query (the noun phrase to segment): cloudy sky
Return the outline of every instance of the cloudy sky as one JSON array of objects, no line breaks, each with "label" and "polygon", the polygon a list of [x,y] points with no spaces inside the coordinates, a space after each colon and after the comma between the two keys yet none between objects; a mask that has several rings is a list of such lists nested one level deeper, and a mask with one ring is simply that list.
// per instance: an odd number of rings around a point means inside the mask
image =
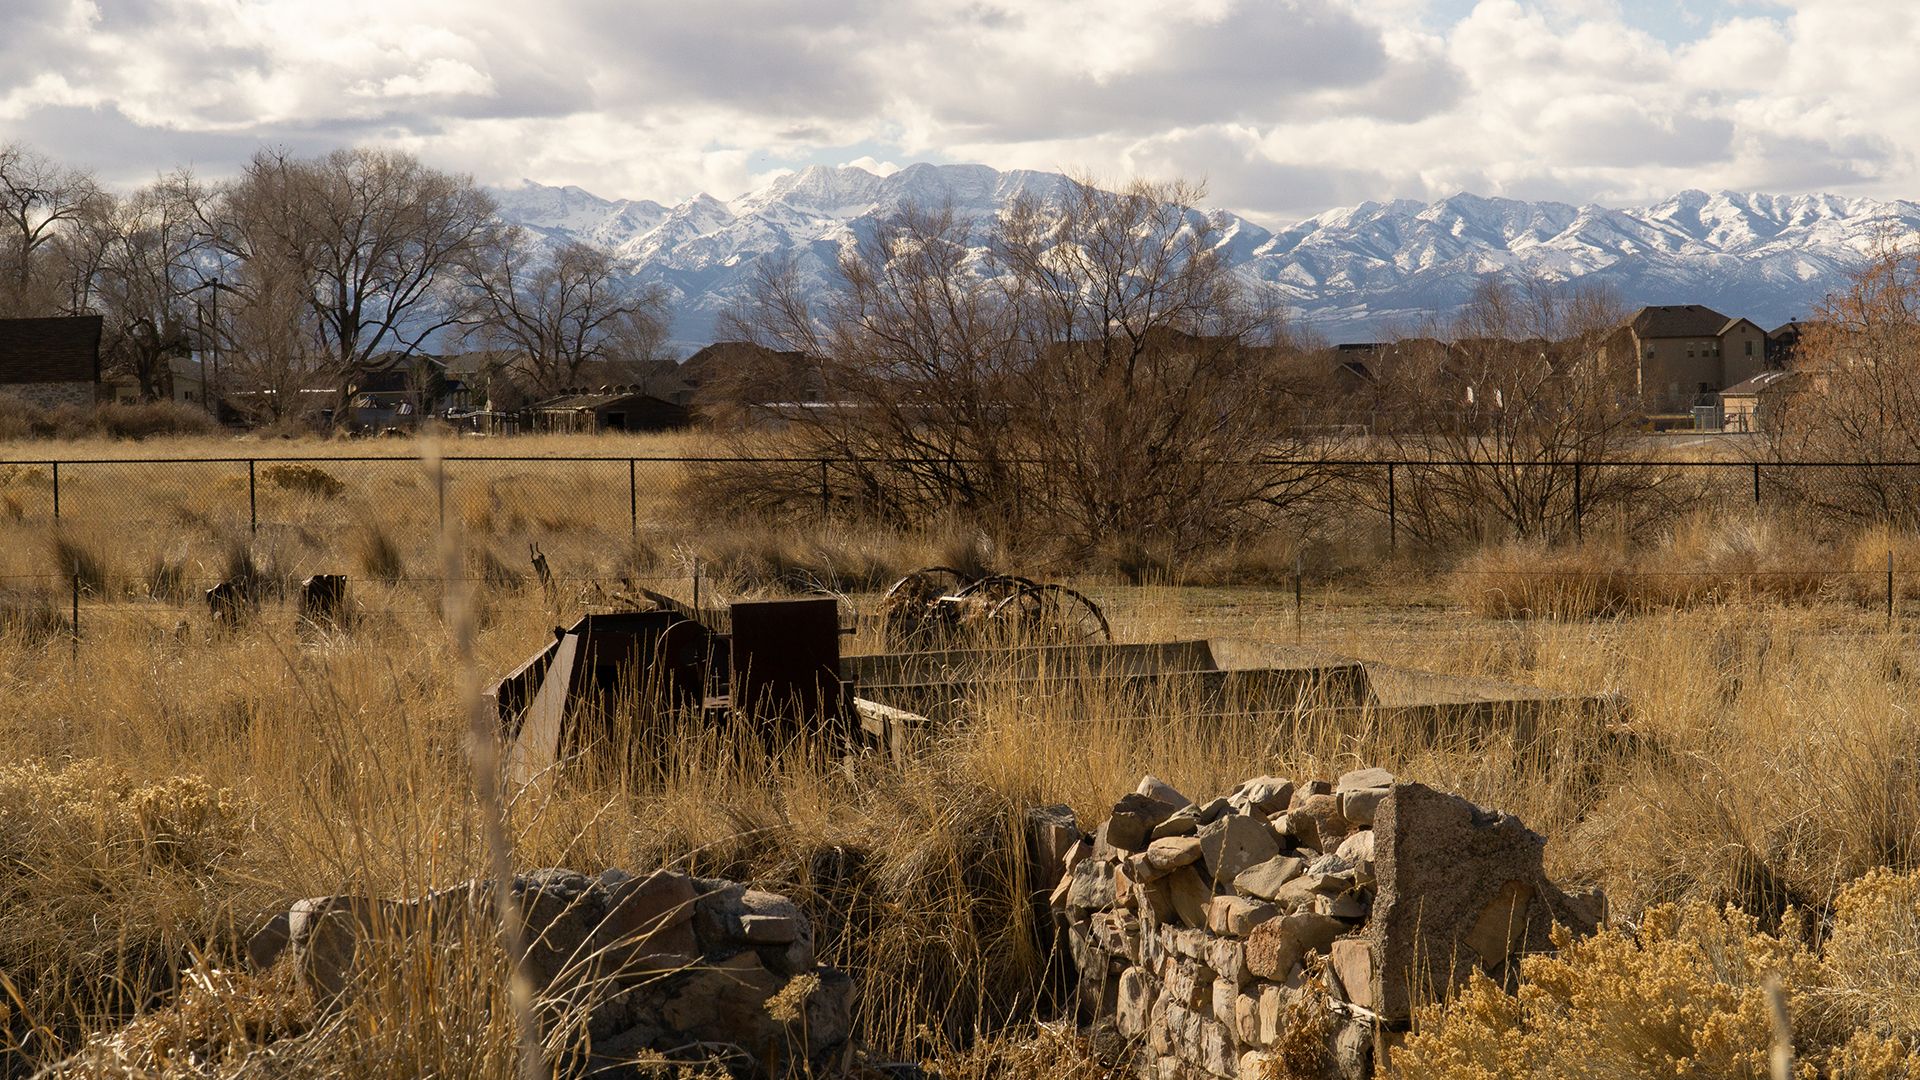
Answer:
[{"label": "cloudy sky", "polygon": [[356,142],[396,145],[492,184],[523,178],[672,203],[703,190],[727,199],[787,169],[813,164],[979,161],[992,165],[1206,180],[1213,202],[1275,223],[1365,199],[1480,193],[1629,205],[1691,187],[1920,197],[1920,24],[1904,0],[803,0],[7,0],[0,44],[0,140],[24,141],[129,186],[174,163],[225,176],[264,142],[308,152]]}]

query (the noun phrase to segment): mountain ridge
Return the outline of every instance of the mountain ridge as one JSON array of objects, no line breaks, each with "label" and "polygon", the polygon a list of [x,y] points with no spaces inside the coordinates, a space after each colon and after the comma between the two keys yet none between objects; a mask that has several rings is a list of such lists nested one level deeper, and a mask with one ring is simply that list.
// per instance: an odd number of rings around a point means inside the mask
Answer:
[{"label": "mountain ridge", "polygon": [[[1642,208],[1523,200],[1461,192],[1428,203],[1402,198],[1335,208],[1274,231],[1226,210],[1202,209],[1218,230],[1218,250],[1235,271],[1275,293],[1302,324],[1336,341],[1377,337],[1444,318],[1465,302],[1481,274],[1498,273],[1607,284],[1628,303],[1702,303],[1770,327],[1804,316],[1887,238],[1920,236],[1920,203],[1813,193],[1799,195],[1689,189]],[[664,285],[674,306],[673,339],[691,347],[712,339],[713,319],[749,292],[757,259],[781,252],[793,257],[808,291],[823,295],[832,288],[838,251],[870,235],[903,205],[949,205],[979,226],[1025,193],[1045,199],[1065,190],[1069,178],[1056,173],[919,163],[882,176],[857,167],[810,166],[726,201],[702,192],[671,207],[649,200],[607,199],[574,186],[552,187],[528,181],[493,190],[503,218],[555,243],[578,239],[607,248],[626,265],[634,281]]]}]

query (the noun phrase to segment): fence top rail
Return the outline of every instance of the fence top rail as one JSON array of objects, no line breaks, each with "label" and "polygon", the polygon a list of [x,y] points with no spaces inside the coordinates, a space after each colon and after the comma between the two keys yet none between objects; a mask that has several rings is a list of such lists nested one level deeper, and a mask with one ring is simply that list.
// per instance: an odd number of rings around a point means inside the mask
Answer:
[{"label": "fence top rail", "polygon": [[[1228,466],[1374,468],[1386,466],[1467,468],[1551,466],[1593,468],[1628,466],[1741,469],[1771,468],[1920,468],[1920,460],[1712,460],[1655,458],[1551,459],[1504,459],[1263,457],[1246,459],[1193,459],[1185,464]],[[929,467],[986,464],[982,459],[950,457],[926,458],[862,456],[491,455],[448,454],[439,459],[450,462],[722,464],[850,465],[871,464],[910,465]],[[263,455],[194,457],[0,458],[0,465],[29,465],[33,466],[306,463],[346,462],[420,463],[426,459],[416,454],[396,455]],[[1001,465],[1057,465],[1070,463],[1068,459],[1014,458],[999,459]]]}]

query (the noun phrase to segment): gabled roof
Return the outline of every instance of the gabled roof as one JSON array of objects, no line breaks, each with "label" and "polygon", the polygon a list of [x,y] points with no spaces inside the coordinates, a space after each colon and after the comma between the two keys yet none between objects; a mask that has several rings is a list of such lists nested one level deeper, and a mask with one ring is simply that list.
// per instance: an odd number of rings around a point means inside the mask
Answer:
[{"label": "gabled roof", "polygon": [[104,318],[93,316],[11,319],[0,319],[0,384],[72,382],[97,382],[99,373],[99,348]]},{"label": "gabled roof", "polygon": [[590,392],[571,392],[534,403],[531,408],[538,412],[587,410],[622,404],[644,403],[648,402],[673,409],[682,408],[673,402],[637,390],[609,389],[604,391]]},{"label": "gabled roof", "polygon": [[1755,396],[1788,380],[1799,373],[1789,370],[1769,370],[1760,373],[1735,385],[1720,391],[1721,397],[1734,396]]},{"label": "gabled roof", "polygon": [[1742,320],[1732,319],[1713,309],[1700,305],[1643,306],[1629,321],[1633,331],[1640,339],[1717,337],[1732,325]]}]

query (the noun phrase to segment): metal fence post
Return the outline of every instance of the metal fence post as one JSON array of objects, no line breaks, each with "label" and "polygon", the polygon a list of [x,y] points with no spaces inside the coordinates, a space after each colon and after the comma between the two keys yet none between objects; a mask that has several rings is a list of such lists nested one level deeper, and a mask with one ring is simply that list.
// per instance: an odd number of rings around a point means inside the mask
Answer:
[{"label": "metal fence post", "polygon": [[637,461],[633,458],[629,458],[629,491],[630,513],[630,536],[637,540]]},{"label": "metal fence post", "polygon": [[1389,529],[1389,544],[1390,552],[1397,552],[1397,508],[1396,463],[1387,462],[1387,473]]},{"label": "metal fence post", "polygon": [[819,473],[821,518],[823,523],[830,521],[830,496],[828,478],[829,459],[823,458],[819,460]]},{"label": "metal fence post", "polygon": [[444,533],[446,524],[445,508],[448,465],[446,458],[442,457],[439,461],[435,474],[437,505],[437,526],[440,532]]},{"label": "metal fence post", "polygon": [[251,532],[257,534],[258,521],[257,512],[257,497],[256,464],[255,459],[248,459],[248,466],[249,507],[250,527]]},{"label": "metal fence post", "polygon": [[1761,478],[1760,465],[1757,461],[1752,464],[1752,496],[1754,505],[1759,506],[1761,499]]},{"label": "metal fence post", "polygon": [[78,650],[81,632],[80,623],[80,593],[81,581],[79,573],[75,573],[72,578],[71,611],[72,622],[71,647],[73,659],[77,662]]},{"label": "metal fence post", "polygon": [[1583,471],[1582,462],[1575,460],[1574,467],[1573,516],[1576,540],[1583,539]]},{"label": "metal fence post", "polygon": [[52,464],[52,495],[53,517],[56,522],[61,518],[60,462],[55,460]]}]

